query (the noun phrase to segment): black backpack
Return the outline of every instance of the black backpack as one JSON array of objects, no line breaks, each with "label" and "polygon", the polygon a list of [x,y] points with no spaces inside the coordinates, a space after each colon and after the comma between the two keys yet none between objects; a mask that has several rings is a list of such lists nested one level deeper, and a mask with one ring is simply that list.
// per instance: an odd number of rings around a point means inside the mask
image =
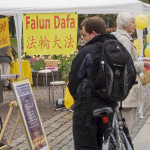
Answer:
[{"label": "black backpack", "polygon": [[117,40],[113,39],[108,39],[110,40],[107,40],[103,43],[98,42],[95,44],[101,47],[102,47],[102,52],[101,50],[94,55],[93,62],[94,62],[93,67],[90,74],[89,81],[92,87],[95,96],[100,98],[105,101],[110,102],[115,102],[124,100],[127,96],[130,90],[135,83],[136,85],[136,72],[133,61],[129,53],[123,45]]}]

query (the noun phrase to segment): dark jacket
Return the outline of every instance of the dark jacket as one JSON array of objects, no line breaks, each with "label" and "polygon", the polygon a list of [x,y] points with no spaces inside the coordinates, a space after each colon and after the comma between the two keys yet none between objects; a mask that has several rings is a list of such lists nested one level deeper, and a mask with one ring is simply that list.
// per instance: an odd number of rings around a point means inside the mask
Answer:
[{"label": "dark jacket", "polygon": [[102,51],[102,46],[98,45],[97,42],[99,42],[103,43],[105,40],[110,39],[116,39],[115,36],[107,34],[103,35],[100,35],[96,36],[84,46],[83,47],[79,52],[75,59],[73,60],[70,73],[69,76],[69,82],[68,87],[71,94],[75,100],[75,108],[79,107],[86,108],[90,107],[93,111],[93,109],[105,106],[114,106],[114,103],[109,103],[95,96],[95,95],[90,85],[89,81],[89,77],[92,72],[91,71],[91,70],[93,66],[93,56],[94,56],[98,55],[96,54]]}]

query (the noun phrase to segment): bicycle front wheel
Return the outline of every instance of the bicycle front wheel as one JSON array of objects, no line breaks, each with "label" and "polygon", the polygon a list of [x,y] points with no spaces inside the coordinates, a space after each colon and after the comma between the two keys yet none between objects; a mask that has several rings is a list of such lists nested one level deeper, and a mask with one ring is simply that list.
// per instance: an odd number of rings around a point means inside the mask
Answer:
[{"label": "bicycle front wheel", "polygon": [[115,146],[114,145],[110,140],[108,150],[115,150]]},{"label": "bicycle front wheel", "polygon": [[102,146],[102,150],[116,150],[114,145],[112,141],[108,139],[105,139],[103,142]]}]

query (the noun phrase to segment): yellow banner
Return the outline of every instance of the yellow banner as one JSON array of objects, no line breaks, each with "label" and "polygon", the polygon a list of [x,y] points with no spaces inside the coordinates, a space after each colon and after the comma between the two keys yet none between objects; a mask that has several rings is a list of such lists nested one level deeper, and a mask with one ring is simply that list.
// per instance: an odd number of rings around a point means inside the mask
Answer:
[{"label": "yellow banner", "polygon": [[23,27],[24,47],[24,52],[25,52],[29,55],[48,55],[67,54],[73,54],[75,50],[76,52],[77,46],[77,35],[78,19],[78,15],[74,13],[63,13],[59,14],[27,14],[23,16]]},{"label": "yellow banner", "polygon": [[7,17],[5,18],[0,19],[0,48],[8,46],[10,46],[9,30],[9,28],[8,17]]}]

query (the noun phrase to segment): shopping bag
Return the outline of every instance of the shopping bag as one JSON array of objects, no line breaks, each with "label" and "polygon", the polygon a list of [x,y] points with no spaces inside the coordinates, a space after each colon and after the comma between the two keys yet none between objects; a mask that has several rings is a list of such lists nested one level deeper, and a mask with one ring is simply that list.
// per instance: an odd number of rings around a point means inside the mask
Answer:
[{"label": "shopping bag", "polygon": [[150,83],[150,72],[148,71],[144,68],[144,70],[143,74],[140,78],[143,86],[148,85],[146,84]]},{"label": "shopping bag", "polygon": [[64,102],[64,104],[67,110],[69,108],[74,104],[74,100],[70,93],[69,88],[68,90],[68,86],[67,84],[65,91]]}]

